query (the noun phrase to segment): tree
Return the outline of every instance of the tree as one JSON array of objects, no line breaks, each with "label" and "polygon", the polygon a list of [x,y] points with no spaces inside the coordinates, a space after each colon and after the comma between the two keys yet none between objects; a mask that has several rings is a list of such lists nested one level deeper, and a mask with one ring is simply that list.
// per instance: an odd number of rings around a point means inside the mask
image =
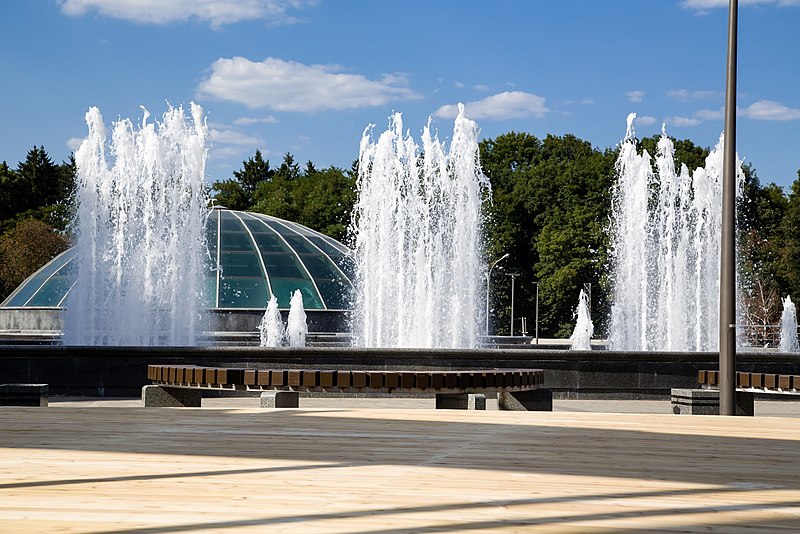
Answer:
[{"label": "tree", "polygon": [[0,291],[3,299],[30,275],[51,259],[68,248],[69,244],[68,238],[49,225],[36,219],[26,219],[21,221],[12,229],[0,236]]},{"label": "tree", "polygon": [[[495,259],[507,251],[511,257],[504,263],[507,270],[518,274],[514,316],[532,316],[535,305],[535,283],[539,283],[540,303],[540,333],[547,336],[568,335],[574,323],[573,312],[583,283],[593,283],[593,314],[597,323],[607,306],[604,286],[607,240],[605,229],[608,217],[609,201],[608,197],[616,154],[610,151],[602,152],[574,136],[548,136],[542,141],[531,135],[513,132],[481,143],[481,162],[492,186],[493,200],[488,209],[488,259]],[[499,303],[510,303],[510,282],[508,277],[496,277],[492,284],[496,289],[494,297],[501,333],[509,322],[509,306]]]},{"label": "tree", "polygon": [[345,241],[350,222],[350,218],[356,196],[355,191],[355,179],[346,177],[343,171],[335,167],[330,167],[324,170],[305,175],[297,180],[293,189],[294,204],[296,208],[297,222],[309,227],[340,241]]},{"label": "tree", "polygon": [[269,160],[264,160],[260,151],[256,149],[255,156],[243,162],[243,169],[233,172],[234,177],[238,181],[246,195],[251,199],[258,185],[258,184],[269,181],[272,177],[274,173],[270,168]]},{"label": "tree", "polygon": [[212,188],[215,192],[213,198],[214,204],[220,206],[235,210],[248,210],[252,204],[252,198],[247,195],[240,182],[236,180],[229,179],[222,181],[214,182]]},{"label": "tree", "polygon": [[28,153],[25,161],[19,163],[16,172],[15,188],[17,196],[17,202],[18,212],[53,204],[64,198],[65,193],[62,189],[63,176],[61,170],[53,162],[43,147],[34,146]]},{"label": "tree", "polygon": [[778,262],[778,269],[785,284],[782,288],[782,294],[789,294],[796,298],[800,295],[800,236],[797,231],[800,226],[800,171],[798,171],[798,178],[792,184],[785,213],[780,226],[780,234],[782,241],[781,253]]},{"label": "tree", "polygon": [[248,210],[256,203],[255,193],[259,185],[270,182],[275,173],[270,167],[269,160],[264,160],[260,150],[256,150],[255,155],[247,160],[243,161],[243,169],[233,172],[234,178],[212,183],[212,188],[216,205],[221,205],[234,210]]},{"label": "tree", "polygon": [[[288,152],[284,155],[283,161],[275,174],[288,181],[296,180],[300,175],[299,165],[295,162],[292,154]],[[313,167],[312,163],[311,167]]]}]

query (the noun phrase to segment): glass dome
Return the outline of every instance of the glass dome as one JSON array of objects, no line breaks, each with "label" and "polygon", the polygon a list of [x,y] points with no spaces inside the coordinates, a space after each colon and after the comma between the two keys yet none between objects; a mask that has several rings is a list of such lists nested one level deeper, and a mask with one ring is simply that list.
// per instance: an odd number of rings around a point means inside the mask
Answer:
[{"label": "glass dome", "polygon": [[[279,308],[288,308],[292,292],[299,289],[303,295],[304,308],[312,310],[345,310],[350,308],[349,300],[352,289],[353,263],[350,250],[338,241],[296,223],[261,214],[229,210],[217,206],[209,215],[206,224],[210,265],[204,295],[206,307],[221,309],[265,309],[271,292],[277,297]],[[70,249],[56,257],[24,281],[0,306],[5,307],[62,307],[74,282],[73,260],[76,254]]]}]

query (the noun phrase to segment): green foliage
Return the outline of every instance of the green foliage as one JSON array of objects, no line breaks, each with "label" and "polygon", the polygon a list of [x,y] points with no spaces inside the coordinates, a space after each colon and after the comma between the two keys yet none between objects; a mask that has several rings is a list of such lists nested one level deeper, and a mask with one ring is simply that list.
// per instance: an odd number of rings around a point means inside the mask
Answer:
[{"label": "green foliage", "polygon": [[24,280],[48,261],[68,248],[69,244],[68,238],[44,222],[31,218],[20,220],[12,229],[0,236],[0,300],[4,299]]},{"label": "green foliage", "polygon": [[[493,188],[493,204],[489,207],[488,258],[493,260],[507,251],[512,256],[503,263],[507,272],[519,273],[515,294],[515,316],[533,318],[535,305],[535,282],[539,283],[539,329],[542,336],[568,336],[574,324],[573,313],[580,289],[587,283],[598,289],[605,284],[608,209],[615,157],[613,151],[602,152],[574,136],[547,136],[542,142],[532,135],[513,132],[481,143],[481,162]],[[499,332],[508,332],[510,309],[502,304],[510,301],[510,283],[508,277],[493,275],[492,287]],[[593,291],[593,310],[596,318],[604,316],[607,300],[603,291]]]},{"label": "green foliage", "polygon": [[797,229],[800,229],[800,171],[798,171],[798,179],[792,184],[785,210],[785,214],[780,224],[779,233],[781,240],[778,246],[780,251],[777,268],[782,285],[782,295],[789,293],[797,300],[800,295],[800,233]]},{"label": "green foliage", "polygon": [[243,169],[233,172],[233,179],[214,182],[213,187],[215,204],[238,210],[254,211],[297,222],[339,240],[345,239],[355,198],[355,179],[357,175],[357,161],[349,172],[333,167],[320,170],[309,160],[302,171],[290,153],[285,154],[277,170],[270,169],[269,160],[264,160],[259,150],[253,157],[243,162]]},{"label": "green foliage", "polygon": [[[486,204],[486,265],[508,252],[511,256],[494,269],[491,282],[492,332],[509,333],[511,273],[519,274],[515,284],[515,317],[528,317],[528,330],[532,334],[537,283],[539,290],[540,336],[566,337],[572,331],[579,290],[591,283],[592,313],[597,335],[604,335],[609,308],[608,257],[608,226],[616,150],[600,150],[573,135],[537,137],[527,133],[510,132],[480,143],[481,161],[493,189],[493,201]],[[7,294],[22,280],[67,246],[66,232],[74,211],[75,159],[55,165],[43,147],[33,147],[15,168],[0,162],[0,293]],[[275,170],[258,150],[230,178],[212,183],[215,203],[232,209],[256,211],[297,222],[337,239],[345,241],[356,196],[357,160],[346,171],[332,166],[321,169],[309,160],[302,169],[288,152]],[[740,261],[747,284],[754,288],[744,303],[761,322],[776,321],[780,311],[777,296],[791,295],[800,300],[800,171],[788,195],[775,184],[762,185],[753,166],[745,165],[744,201],[739,206]],[[704,166],[709,150],[686,140],[674,140],[676,166],[684,164],[691,170]],[[639,146],[655,156],[658,136],[639,139]],[[520,321],[515,322],[515,334],[520,332]]]},{"label": "green foliage", "polygon": [[65,234],[68,228],[74,212],[74,192],[76,173],[74,157],[59,165],[54,163],[44,148],[34,146],[27,154],[26,159],[18,164],[16,169],[12,169],[4,162],[0,164],[0,300],[6,296],[24,279],[68,246],[68,238]]}]

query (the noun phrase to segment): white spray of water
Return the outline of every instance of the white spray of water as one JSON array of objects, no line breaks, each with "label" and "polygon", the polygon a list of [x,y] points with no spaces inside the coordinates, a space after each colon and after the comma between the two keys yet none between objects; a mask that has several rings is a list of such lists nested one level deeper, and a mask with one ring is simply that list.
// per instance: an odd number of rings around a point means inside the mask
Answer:
[{"label": "white spray of water", "polygon": [[[698,168],[691,175],[684,164],[678,173],[675,168],[673,143],[663,130],[657,147],[656,164],[657,173],[653,172],[648,152],[637,153],[633,121],[635,113],[628,116],[628,127],[616,164],[617,180],[612,197],[612,244],[613,300],[610,324],[609,347],[618,350],[655,350],[698,351],[717,350],[719,326],[719,284],[723,137],[706,159],[705,168]],[[744,175],[737,163],[737,196],[741,196]]]},{"label": "white spray of water", "polygon": [[594,327],[590,315],[588,297],[585,291],[581,289],[579,295],[577,310],[577,318],[575,328],[570,338],[571,342],[571,350],[591,350],[591,339],[594,333]]},{"label": "white spray of water", "polygon": [[784,299],[782,299],[783,305],[783,310],[781,320],[781,335],[779,348],[780,352],[800,352],[800,343],[797,336],[797,324],[796,307],[789,295]]},{"label": "white spray of water", "polygon": [[76,265],[77,279],[66,304],[64,343],[75,345],[193,345],[200,322],[201,282],[204,270],[206,199],[204,190],[208,132],[201,107],[191,103],[191,122],[185,116],[182,108],[169,108],[161,122],[148,123],[149,114],[145,109],[141,126],[137,128],[127,119],[115,122],[110,145],[106,147],[106,130],[99,110],[93,106],[86,115],[89,134],[76,153],[77,173]]},{"label": "white spray of water", "polygon": [[291,297],[290,305],[290,309],[287,321],[286,337],[288,338],[290,347],[302,347],[306,345],[306,338],[308,331],[306,315],[304,308],[302,294],[300,290],[296,290]]},{"label": "white spray of water", "polygon": [[407,132],[404,136],[402,118],[399,113],[391,117],[389,129],[375,142],[371,142],[372,125],[365,131],[361,141],[357,189],[359,197],[354,212],[355,261],[357,265],[354,331],[359,344],[372,347],[474,347],[477,342],[482,281],[482,203],[490,196],[490,185],[479,166],[477,125],[464,117],[464,108],[460,104],[449,150],[430,131],[430,121],[423,131],[421,151]]},{"label": "white spray of water", "polygon": [[277,299],[274,295],[270,294],[270,298],[264,315],[259,325],[260,343],[260,347],[278,347],[283,345],[285,340],[285,332],[281,315],[278,306]]}]

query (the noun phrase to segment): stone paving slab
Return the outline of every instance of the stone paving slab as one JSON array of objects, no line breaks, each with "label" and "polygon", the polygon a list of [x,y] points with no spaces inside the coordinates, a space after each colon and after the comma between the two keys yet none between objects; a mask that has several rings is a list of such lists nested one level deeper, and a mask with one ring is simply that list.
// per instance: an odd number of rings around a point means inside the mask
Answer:
[{"label": "stone paving slab", "polygon": [[800,528],[800,427],[795,420],[775,417],[740,418],[616,413],[467,411],[408,408],[263,409],[250,407],[145,408],[117,405],[66,402],[46,408],[0,407],[0,532],[122,532],[133,534],[156,532],[333,532],[383,533],[449,531],[643,532],[797,532]]}]

